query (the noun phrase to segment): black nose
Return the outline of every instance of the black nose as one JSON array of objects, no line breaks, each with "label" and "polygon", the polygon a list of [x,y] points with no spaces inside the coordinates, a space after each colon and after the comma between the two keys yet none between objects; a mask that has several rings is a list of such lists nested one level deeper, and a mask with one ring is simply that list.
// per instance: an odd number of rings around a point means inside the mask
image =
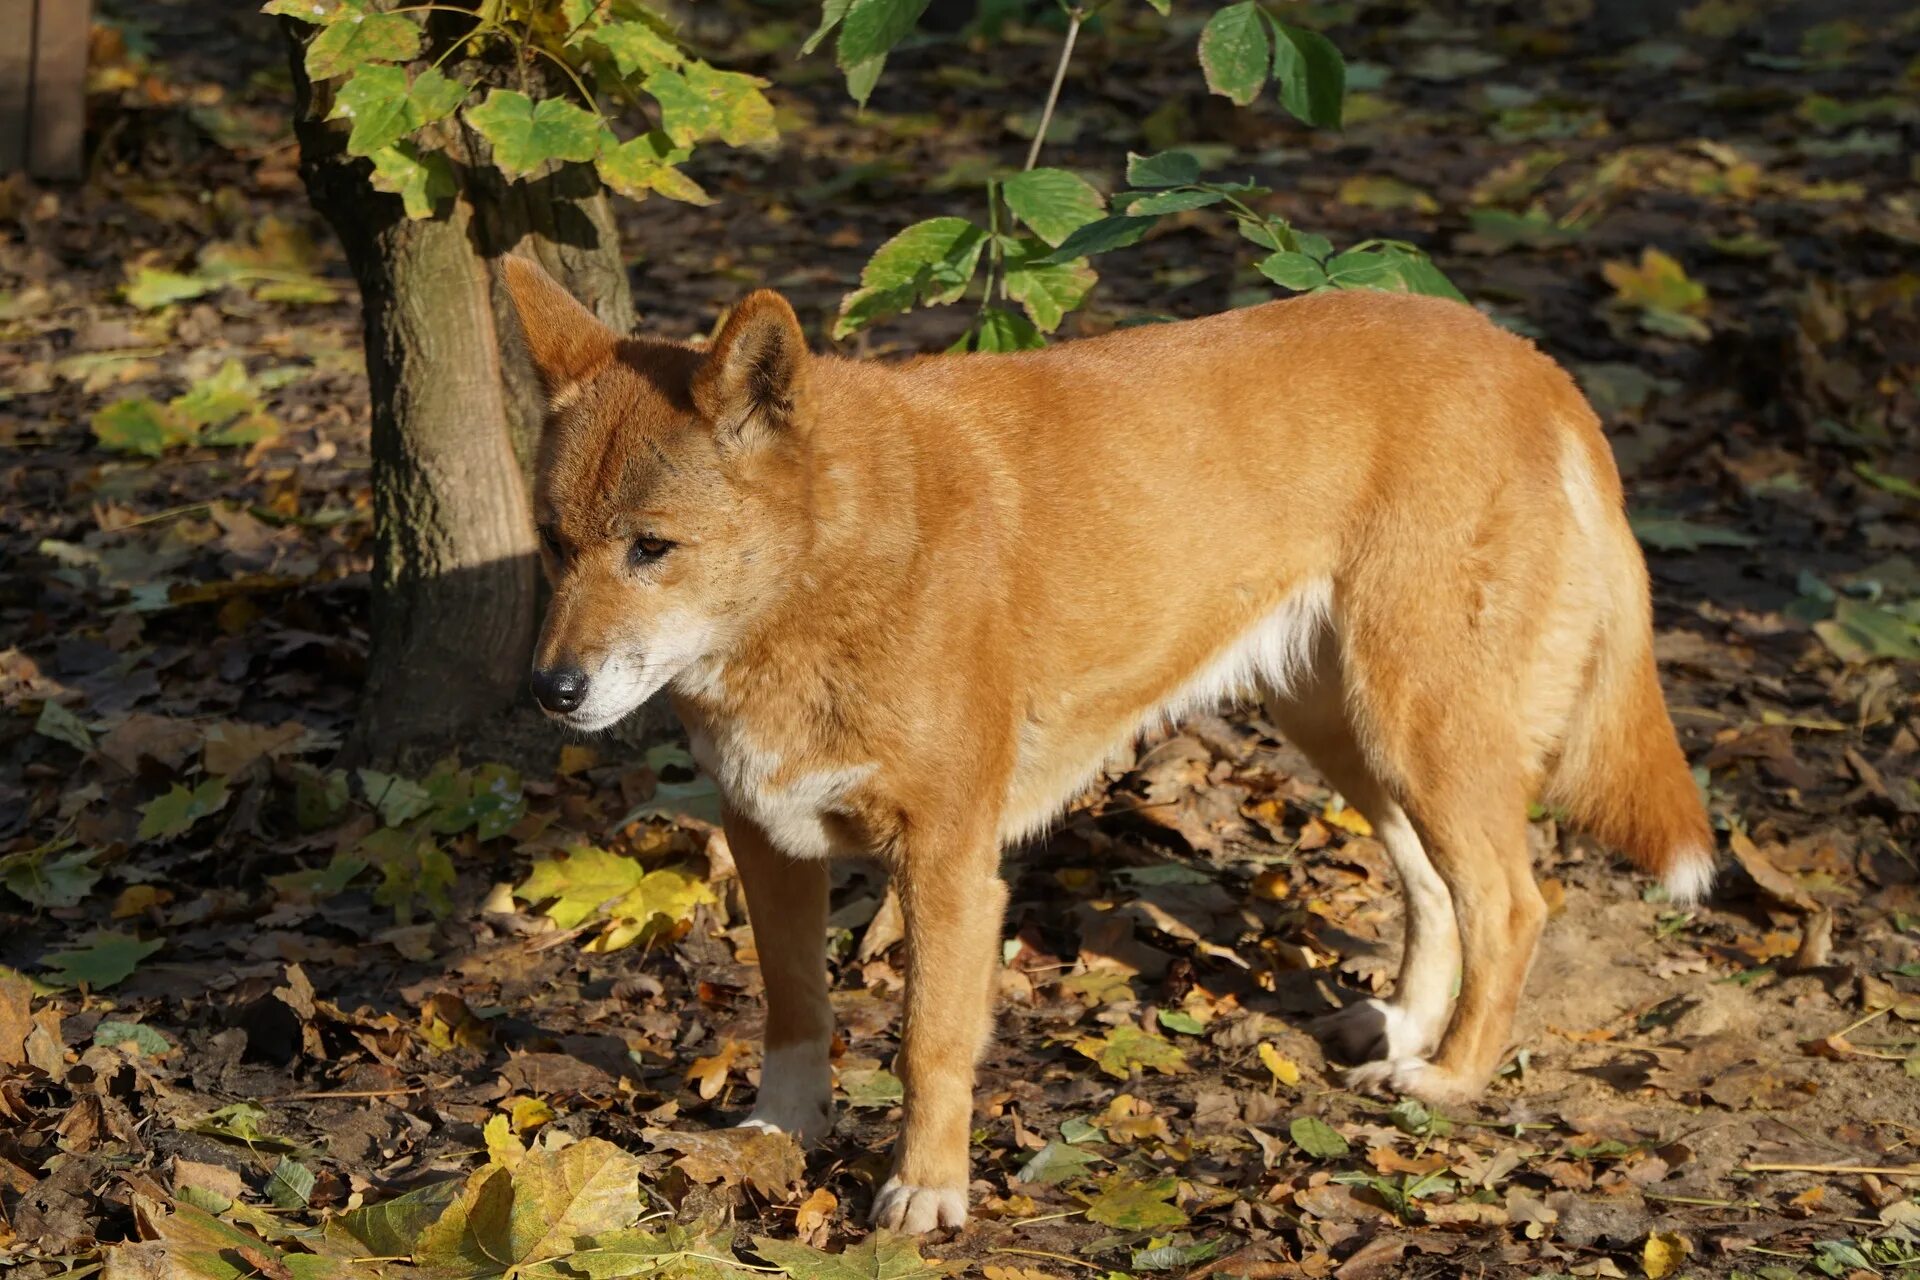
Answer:
[{"label": "black nose", "polygon": [[574,710],[584,701],[588,685],[588,679],[584,672],[573,666],[533,670],[531,678],[532,691],[539,705],[549,712],[565,714]]}]

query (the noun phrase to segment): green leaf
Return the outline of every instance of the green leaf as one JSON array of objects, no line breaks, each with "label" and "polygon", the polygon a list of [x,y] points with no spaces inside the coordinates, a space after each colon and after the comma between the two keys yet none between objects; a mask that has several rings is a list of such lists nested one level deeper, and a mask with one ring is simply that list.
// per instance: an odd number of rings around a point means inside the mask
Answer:
[{"label": "green leaf", "polygon": [[848,92],[858,106],[864,108],[868,102],[886,63],[887,58],[883,55],[868,59],[845,69],[845,79]]},{"label": "green leaf", "polygon": [[843,20],[851,4],[851,0],[823,0],[820,23],[803,44],[800,50],[800,56],[807,56],[814,52],[825,39]]},{"label": "green leaf", "polygon": [[95,850],[80,849],[49,857],[45,850],[29,850],[0,857],[0,885],[34,907],[42,909],[75,907],[82,902],[104,873],[92,864]]},{"label": "green leaf", "polygon": [[414,143],[403,141],[375,152],[370,157],[373,164],[372,184],[376,190],[401,196],[408,219],[419,220],[433,217],[442,202],[452,199],[457,190],[451,166],[444,153],[437,151],[422,153]]},{"label": "green leaf", "polygon": [[1757,539],[1740,531],[1696,522],[1683,517],[1634,512],[1629,514],[1629,523],[1642,545],[1664,551],[1692,551],[1707,547],[1749,547],[1757,545]]},{"label": "green leaf", "polygon": [[637,200],[656,192],[668,198],[696,205],[709,205],[714,201],[695,181],[675,167],[691,155],[690,148],[675,148],[664,133],[653,131],[623,143],[610,151],[603,150],[595,164],[603,180],[617,192]]},{"label": "green leaf", "polygon": [[109,988],[123,981],[133,973],[141,961],[161,948],[162,940],[143,941],[131,935],[109,931],[92,931],[80,940],[81,945],[42,957],[42,965],[52,970],[51,980],[65,986],[85,985],[94,990]]},{"label": "green leaf", "polygon": [[243,414],[259,408],[259,401],[243,364],[238,359],[228,359],[215,374],[194,384],[186,393],[172,401],[168,407],[184,421],[196,428],[221,427]]},{"label": "green leaf", "polygon": [[1319,33],[1286,25],[1263,13],[1274,37],[1273,72],[1285,110],[1306,124],[1337,129],[1341,125],[1345,83],[1345,64],[1337,48]]},{"label": "green leaf", "polygon": [[1077,1052],[1095,1061],[1104,1073],[1122,1080],[1129,1079],[1136,1070],[1150,1070],[1165,1074],[1174,1074],[1187,1070],[1184,1053],[1178,1046],[1160,1036],[1148,1033],[1129,1023],[1113,1027],[1104,1036],[1083,1038],[1072,1046]]},{"label": "green leaf", "polygon": [[492,144],[494,161],[510,178],[534,173],[550,162],[592,160],[600,151],[604,132],[596,115],[558,97],[537,102],[515,90],[493,89],[484,103],[466,109],[466,119]]},{"label": "green leaf", "polygon": [[290,1211],[303,1209],[308,1205],[317,1180],[312,1170],[290,1157],[283,1156],[272,1172],[265,1189],[269,1199],[281,1209]]},{"label": "green leaf", "polygon": [[1077,1193],[1087,1206],[1086,1215],[1092,1222],[1122,1230],[1156,1230],[1185,1226],[1189,1217],[1173,1202],[1180,1180],[1176,1177],[1134,1178],[1116,1175],[1092,1193]]},{"label": "green leaf", "polygon": [[1854,472],[1870,483],[1888,493],[1920,502],[1920,483],[1879,469],[1869,462],[1863,460],[1853,463]]},{"label": "green leaf", "polygon": [[1305,253],[1282,251],[1269,255],[1257,264],[1260,272],[1275,283],[1290,289],[1304,291],[1325,287],[1328,282],[1325,268],[1317,261]]},{"label": "green leaf", "polygon": [[462,1196],[463,1180],[456,1178],[428,1184],[394,1199],[362,1207],[329,1219],[324,1228],[328,1244],[361,1257],[409,1257],[421,1232]]},{"label": "green leaf", "polygon": [[1272,53],[1268,29],[1259,5],[1251,0],[1218,9],[1204,27],[1199,42],[1199,58],[1209,89],[1241,106],[1249,105],[1256,99],[1268,76]]},{"label": "green leaf", "polygon": [[1117,210],[1131,216],[1154,217],[1206,207],[1226,200],[1225,193],[1204,190],[1172,190],[1153,193],[1129,193],[1122,208],[1122,198],[1116,198],[1115,205]]},{"label": "green leaf", "polygon": [[1080,227],[1059,244],[1047,258],[1048,262],[1058,263],[1126,247],[1138,242],[1156,222],[1155,218],[1119,215],[1107,217]]},{"label": "green leaf", "polygon": [[1050,246],[1057,247],[1068,236],[1081,227],[1102,217],[1105,211],[1105,200],[1093,186],[1071,172],[1056,168],[1036,168],[1007,179],[1001,188],[1008,208]]},{"label": "green leaf", "polygon": [[1045,1185],[1057,1185],[1087,1177],[1091,1166],[1102,1160],[1098,1154],[1085,1148],[1058,1141],[1051,1141],[1031,1155],[1021,1167],[1018,1176],[1020,1181]]},{"label": "green leaf", "polygon": [[1425,255],[1403,255],[1401,256],[1400,277],[1404,286],[1409,292],[1445,298],[1464,303],[1468,300],[1433,261]]},{"label": "green leaf", "polygon": [[644,78],[663,68],[678,68],[686,62],[686,55],[668,38],[646,20],[605,22],[585,33],[608,51],[623,76]]},{"label": "green leaf", "polygon": [[1292,1121],[1289,1127],[1289,1134],[1295,1146],[1307,1155],[1320,1159],[1340,1158],[1349,1154],[1351,1149],[1346,1139],[1323,1120],[1310,1116],[1303,1116]]},{"label": "green leaf", "polygon": [[640,1161],[601,1138],[589,1138],[557,1150],[531,1148],[512,1172],[489,1165],[468,1180],[462,1198],[416,1237],[413,1259],[424,1269],[479,1275],[528,1274],[536,1263],[573,1254],[580,1237],[621,1230],[641,1215]]},{"label": "green leaf", "polygon": [[989,306],[982,311],[973,334],[974,350],[985,353],[1006,353],[1040,348],[1045,345],[1045,339],[1031,322],[1019,314],[997,306]]},{"label": "green leaf", "polygon": [[393,908],[398,923],[410,921],[417,898],[438,919],[451,911],[449,892],[457,876],[449,857],[426,830],[387,828],[369,833],[355,850],[381,871],[382,881],[373,891],[374,902]]},{"label": "green leaf", "polygon": [[940,217],[912,224],[879,247],[862,270],[861,288],[843,298],[833,337],[837,339],[917,305],[936,305],[954,302],[963,295],[976,270],[988,236],[985,231],[964,218]]},{"label": "green leaf", "polygon": [[1005,285],[1008,298],[1022,304],[1038,330],[1051,333],[1058,328],[1066,313],[1078,307],[1097,280],[1097,275],[1083,259],[1057,264],[1044,261],[1046,248],[1035,241],[1016,242],[1006,256]]},{"label": "green leaf", "polygon": [[398,776],[371,769],[360,769],[358,777],[367,800],[378,812],[387,827],[399,826],[429,811],[434,800],[428,789],[420,784]]},{"label": "green leaf", "polygon": [[958,1269],[954,1264],[923,1258],[913,1237],[880,1229],[838,1254],[829,1254],[799,1243],[754,1236],[754,1251],[793,1280],[917,1280],[948,1275]]},{"label": "green leaf", "polygon": [[147,267],[139,267],[132,272],[129,282],[123,289],[123,296],[130,305],[143,310],[152,310],[178,302],[202,296],[219,288],[222,282],[198,275],[190,275]]},{"label": "green leaf", "polygon": [[838,63],[845,70],[884,55],[913,30],[930,0],[852,0],[845,12],[836,49]]},{"label": "green leaf", "polygon": [[772,107],[760,90],[766,81],[743,73],[719,71],[698,60],[680,69],[662,68],[647,76],[642,86],[661,106],[661,129],[675,146],[684,147],[715,137],[732,146],[773,142],[777,137]]},{"label": "green leaf", "polygon": [[1846,662],[1862,662],[1889,658],[1920,662],[1920,602],[1909,602],[1901,611],[1843,597],[1836,603],[1833,619],[1815,623],[1813,630],[1835,655]]},{"label": "green leaf", "polygon": [[849,1106],[858,1108],[889,1107],[899,1105],[904,1097],[903,1084],[896,1075],[882,1068],[844,1069],[838,1073],[838,1083]]},{"label": "green leaf", "polygon": [[137,836],[140,841],[169,840],[184,834],[202,819],[224,808],[228,798],[228,786],[226,778],[214,777],[205,780],[191,790],[182,784],[174,784],[167,793],[155,799],[142,808]]},{"label": "green leaf", "polygon": [[93,1043],[107,1048],[131,1043],[136,1053],[148,1057],[160,1057],[170,1052],[174,1046],[166,1037],[153,1028],[142,1024],[123,1021],[107,1020],[98,1024],[94,1030]]},{"label": "green leaf", "polygon": [[351,118],[353,123],[346,148],[350,154],[366,156],[382,150],[422,127],[450,115],[465,99],[468,87],[430,67],[409,83],[405,69],[396,66],[373,64],[360,67],[338,92],[330,118]]},{"label": "green leaf", "polygon": [[90,424],[93,435],[104,447],[118,452],[158,458],[169,448],[193,443],[199,433],[169,407],[161,405],[146,396],[119,399],[95,413]]},{"label": "green leaf", "polygon": [[1390,283],[1396,285],[1400,282],[1400,263],[1398,255],[1368,250],[1350,251],[1334,256],[1325,264],[1325,272],[1328,282],[1336,288],[1359,288],[1384,287]]},{"label": "green leaf", "polygon": [[367,62],[403,62],[417,55],[421,40],[421,28],[406,15],[352,12],[324,27],[307,45],[305,67],[308,78],[316,82],[346,73]]},{"label": "green leaf", "polygon": [[93,749],[92,734],[81,719],[62,704],[49,699],[43,705],[34,725],[34,733],[70,745],[84,752]]},{"label": "green leaf", "polygon": [[1129,154],[1126,175],[1128,183],[1133,187],[1153,189],[1188,185],[1199,180],[1202,166],[1196,156],[1186,150],[1169,150],[1150,155]]},{"label": "green leaf", "polygon": [[1163,1027],[1177,1033],[1197,1036],[1204,1033],[1204,1025],[1191,1015],[1183,1011],[1162,1009],[1158,1015],[1158,1020]]},{"label": "green leaf", "polygon": [[364,12],[365,0],[268,0],[259,10],[264,15],[290,17],[316,25],[331,23],[353,14]]}]

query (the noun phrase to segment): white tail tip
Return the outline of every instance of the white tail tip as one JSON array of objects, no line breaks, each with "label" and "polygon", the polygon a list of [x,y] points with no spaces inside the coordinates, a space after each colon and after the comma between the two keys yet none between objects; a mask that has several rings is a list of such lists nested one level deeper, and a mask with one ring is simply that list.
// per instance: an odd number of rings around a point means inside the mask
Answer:
[{"label": "white tail tip", "polygon": [[1711,890],[1716,876],[1715,856],[1710,848],[1688,850],[1681,854],[1663,878],[1663,885],[1670,899],[1678,905],[1691,906],[1703,900]]}]

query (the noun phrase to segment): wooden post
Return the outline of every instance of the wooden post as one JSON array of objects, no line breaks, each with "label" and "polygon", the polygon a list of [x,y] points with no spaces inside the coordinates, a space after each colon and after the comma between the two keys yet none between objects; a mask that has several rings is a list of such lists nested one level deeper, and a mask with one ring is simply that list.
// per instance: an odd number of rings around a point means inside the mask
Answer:
[{"label": "wooden post", "polygon": [[84,167],[85,95],[91,0],[0,0],[0,173],[24,169],[39,177],[60,179],[80,176]]}]

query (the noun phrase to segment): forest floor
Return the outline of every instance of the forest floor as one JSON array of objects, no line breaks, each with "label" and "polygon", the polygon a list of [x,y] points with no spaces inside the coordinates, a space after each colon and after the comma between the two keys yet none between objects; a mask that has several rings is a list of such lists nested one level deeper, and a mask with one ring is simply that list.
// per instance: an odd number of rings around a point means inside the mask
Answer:
[{"label": "forest floor", "polygon": [[[1443,1115],[1346,1093],[1307,1027],[1312,1016],[1390,982],[1402,907],[1379,845],[1258,719],[1205,719],[1145,743],[1053,837],[1013,853],[1002,1014],[978,1093],[973,1224],[914,1247],[1004,1280],[1095,1275],[1920,1275],[1920,566],[1919,20],[1900,5],[1695,3],[1646,40],[1614,34],[1583,5],[1356,3],[1307,9],[1355,64],[1347,128],[1310,134],[1266,102],[1241,111],[1206,95],[1192,57],[1199,16],[1132,14],[1082,43],[1048,159],[1112,180],[1126,151],[1202,142],[1218,170],[1261,178],[1279,211],[1342,240],[1389,234],[1426,245],[1469,297],[1574,369],[1609,425],[1652,567],[1662,676],[1727,852],[1713,900],[1687,911],[1542,813],[1531,828],[1554,915],[1523,1000],[1512,1059],[1483,1102]],[[639,1171],[650,1205],[688,1227],[675,1275],[770,1263],[796,1275],[919,1275],[919,1256],[863,1226],[896,1117],[898,918],[876,873],[844,868],[833,905],[840,1128],[817,1153],[722,1132],[754,1099],[759,977],[707,787],[672,740],[644,752],[581,743],[498,759],[485,742],[417,778],[328,770],[364,673],[370,537],[366,390],[353,283],[300,188],[279,35],[245,3],[105,4],[91,177],[79,186],[0,180],[0,1213],[0,1271],[169,1275],[130,1242],[191,1221],[213,1239],[179,1275],[378,1275],[405,1267],[316,1259],[326,1219],[497,1163],[549,1169],[567,1153]],[[770,153],[703,152],[694,169],[719,203],[622,208],[643,325],[694,337],[751,286],[782,288],[820,339],[871,247],[918,216],[974,209],[980,176],[1021,160],[1059,34],[1015,28],[993,44],[941,39],[898,54],[868,112],[852,109],[827,58],[793,59],[811,15],[798,7],[706,5],[695,31],[720,60],[773,78],[784,142]],[[1068,331],[1094,333],[1137,313],[1203,314],[1269,294],[1229,226],[1201,211],[1100,266],[1105,279]],[[923,311],[865,339],[873,355],[945,346],[966,317]],[[183,415],[201,435],[128,452]]]}]

